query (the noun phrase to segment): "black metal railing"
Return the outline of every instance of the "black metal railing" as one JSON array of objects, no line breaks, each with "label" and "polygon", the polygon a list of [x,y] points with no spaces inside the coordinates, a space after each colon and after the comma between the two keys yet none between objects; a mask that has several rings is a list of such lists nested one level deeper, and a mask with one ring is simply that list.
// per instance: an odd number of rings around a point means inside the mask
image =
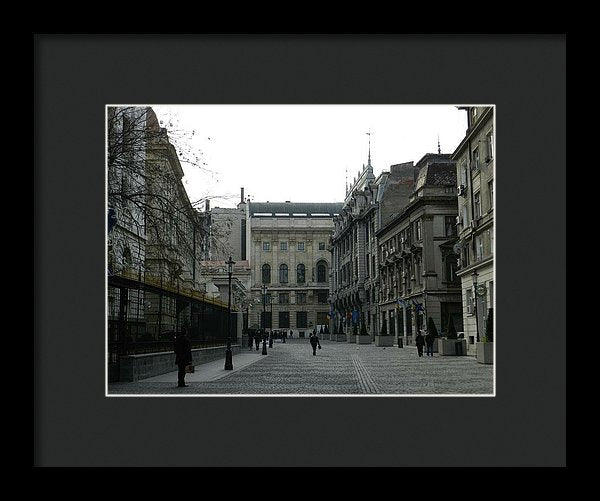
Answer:
[{"label": "black metal railing", "polygon": [[[174,341],[137,341],[135,342],[108,342],[108,348],[109,354],[132,355],[149,354],[153,353],[170,352],[174,351]],[[202,340],[191,340],[192,349],[196,349],[226,346],[227,342],[220,339],[204,339]]]}]

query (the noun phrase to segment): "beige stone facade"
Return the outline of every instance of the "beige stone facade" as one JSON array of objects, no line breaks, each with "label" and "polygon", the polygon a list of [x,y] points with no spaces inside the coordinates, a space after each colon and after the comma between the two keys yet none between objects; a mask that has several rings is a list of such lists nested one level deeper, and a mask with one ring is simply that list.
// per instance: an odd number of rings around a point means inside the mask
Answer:
[{"label": "beige stone facade", "polygon": [[[247,246],[252,277],[249,328],[286,329],[292,329],[295,335],[305,335],[318,325],[328,324],[329,305],[328,301],[331,261],[328,247],[333,229],[333,218],[341,208],[341,204],[329,203],[260,203],[248,202],[247,207]],[[267,301],[263,303],[262,285],[267,287]],[[264,312],[264,324],[261,319]]]},{"label": "beige stone facade", "polygon": [[[486,321],[490,308],[494,308],[494,187],[495,155],[494,106],[462,107],[468,113],[468,128],[465,136],[453,154],[453,159],[456,163],[458,192],[458,211],[457,224],[461,259],[458,274],[461,280],[464,332],[470,354],[475,354],[475,343],[486,334]],[[473,285],[474,272],[476,272],[477,284],[486,287],[480,290],[481,295],[476,294]]]}]

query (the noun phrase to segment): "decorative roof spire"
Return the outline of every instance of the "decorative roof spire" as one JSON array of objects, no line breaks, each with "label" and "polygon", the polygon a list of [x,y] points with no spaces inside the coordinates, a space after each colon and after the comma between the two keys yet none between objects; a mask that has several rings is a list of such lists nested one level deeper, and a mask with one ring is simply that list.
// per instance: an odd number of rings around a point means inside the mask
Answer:
[{"label": "decorative roof spire", "polygon": [[439,137],[439,132],[438,134],[438,154],[441,154],[440,142]]},{"label": "decorative roof spire", "polygon": [[345,169],[345,182],[346,192],[346,196],[348,193],[348,187],[347,170],[347,166]]},{"label": "decorative roof spire", "polygon": [[368,145],[368,162],[367,166],[370,167],[371,167],[371,160],[370,143],[370,137],[372,133],[371,132],[369,128],[369,132],[365,133],[369,136]]}]

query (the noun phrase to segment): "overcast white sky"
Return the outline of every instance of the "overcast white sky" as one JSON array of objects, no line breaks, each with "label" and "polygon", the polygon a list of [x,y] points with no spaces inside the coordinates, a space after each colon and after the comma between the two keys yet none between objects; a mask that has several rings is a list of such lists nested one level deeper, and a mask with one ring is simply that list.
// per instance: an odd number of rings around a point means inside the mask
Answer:
[{"label": "overcast white sky", "polygon": [[371,161],[376,176],[394,164],[419,160],[425,153],[437,153],[438,134],[442,153],[453,153],[467,130],[467,113],[454,105],[211,105],[180,105],[174,106],[152,106],[163,126],[181,131],[195,132],[187,145],[201,155],[202,166],[210,172],[182,164],[185,174],[184,185],[192,202],[207,197],[211,197],[211,207],[235,207],[240,200],[240,188],[244,187],[246,196],[257,202],[342,202],[345,196],[346,169],[348,182],[352,182],[367,161],[369,136],[365,133],[371,131]]}]

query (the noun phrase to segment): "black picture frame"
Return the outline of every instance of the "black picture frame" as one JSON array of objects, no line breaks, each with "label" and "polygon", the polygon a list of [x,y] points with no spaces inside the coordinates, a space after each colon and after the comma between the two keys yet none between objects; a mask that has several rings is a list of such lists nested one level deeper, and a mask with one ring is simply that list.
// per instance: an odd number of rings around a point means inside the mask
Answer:
[{"label": "black picture frame", "polygon": [[[564,466],[566,462],[566,99],[566,35],[528,35],[71,35],[35,34],[34,43],[34,466],[319,466],[332,467],[361,466]],[[496,237],[497,337],[504,336],[498,355],[496,398],[258,398],[105,398],[104,182],[104,105],[109,104],[414,104],[495,103],[497,114]]]}]

